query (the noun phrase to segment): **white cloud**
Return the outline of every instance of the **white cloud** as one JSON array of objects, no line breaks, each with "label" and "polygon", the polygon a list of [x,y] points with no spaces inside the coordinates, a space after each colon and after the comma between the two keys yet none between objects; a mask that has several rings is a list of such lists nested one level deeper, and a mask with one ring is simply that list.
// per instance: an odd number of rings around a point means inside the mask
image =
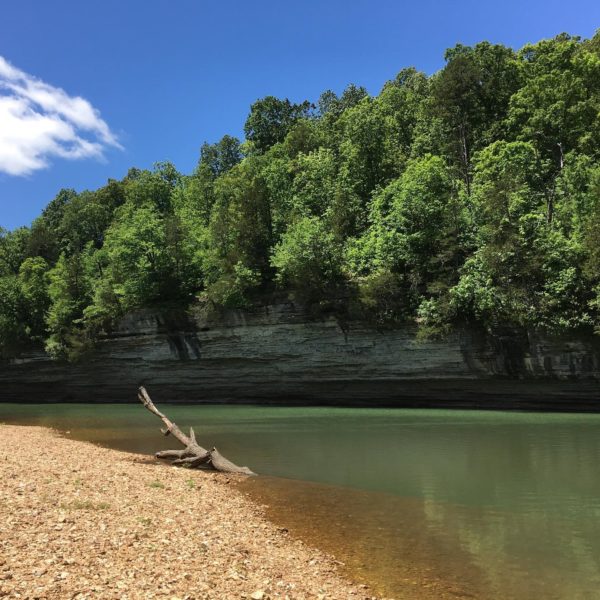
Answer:
[{"label": "white cloud", "polygon": [[102,156],[105,149],[110,146],[121,149],[119,142],[97,110],[85,98],[69,96],[64,90],[50,85],[16,68],[0,56],[0,171],[12,175],[26,175],[48,166],[51,158],[79,159]]}]

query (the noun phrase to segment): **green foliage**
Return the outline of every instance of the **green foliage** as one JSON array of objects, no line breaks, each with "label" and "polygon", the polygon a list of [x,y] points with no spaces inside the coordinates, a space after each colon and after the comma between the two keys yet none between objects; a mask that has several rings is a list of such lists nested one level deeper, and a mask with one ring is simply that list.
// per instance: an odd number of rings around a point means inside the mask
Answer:
[{"label": "green foliage", "polygon": [[24,321],[26,317],[25,308],[19,284],[18,278],[13,275],[0,277],[0,357],[9,357],[14,353],[19,351],[26,340],[26,335]]},{"label": "green foliage", "polygon": [[[466,212],[456,185],[442,158],[429,155],[419,159],[410,162],[401,177],[395,180],[374,196],[371,209],[371,225],[364,235],[353,242],[348,248],[348,259],[352,270],[358,275],[367,276],[360,284],[371,289],[375,282],[385,282],[385,288],[390,288],[391,278],[383,276],[386,271],[395,274],[393,294],[399,300],[397,314],[406,314],[417,307],[423,294],[436,296],[446,290],[455,278],[456,267],[461,264],[467,226]],[[389,301],[383,304],[384,313],[392,314],[387,305]],[[366,297],[373,297],[372,290]]]},{"label": "green foliage", "polygon": [[294,212],[299,215],[312,215],[321,216],[331,208],[336,191],[337,175],[336,157],[332,151],[322,147],[312,152],[298,155],[293,167],[295,172],[295,176],[291,185],[292,201]]},{"label": "green foliage", "polygon": [[331,90],[327,90],[321,94],[317,103],[319,114],[322,116],[328,115],[332,117],[337,118],[346,110],[351,108],[358,104],[364,98],[368,95],[366,88],[353,84],[349,84],[344,91],[340,98]]},{"label": "green foliage", "polygon": [[157,210],[149,204],[138,208],[128,202],[122,208],[107,233],[104,248],[107,263],[105,276],[109,282],[115,295],[124,311],[141,306],[147,302],[154,302],[160,299],[170,275],[170,264],[167,248],[165,222]]},{"label": "green foliage", "polygon": [[168,213],[171,208],[171,195],[180,182],[181,176],[170,162],[156,163],[153,171],[142,171],[131,169],[124,181],[124,195],[126,202],[135,206],[152,205],[162,214]]},{"label": "green foliage", "polygon": [[263,157],[251,157],[231,170],[215,183],[215,200],[208,229],[209,246],[205,258],[206,285],[209,297],[219,304],[221,298],[228,296],[223,290],[230,284],[235,290],[228,304],[239,298],[238,304],[242,302],[240,294],[258,286],[270,276],[269,256],[273,238],[273,218],[269,191],[262,173]]},{"label": "green foliage", "polygon": [[48,264],[43,258],[39,257],[30,257],[24,260],[19,269],[19,278],[20,290],[22,297],[22,301],[26,309],[27,317],[25,321],[26,333],[30,339],[39,340],[43,339],[45,332],[45,318],[49,305],[49,299],[47,282]]},{"label": "green foliage", "polygon": [[598,153],[600,141],[598,114],[600,107],[600,57],[596,54],[585,50],[579,39],[563,34],[551,40],[544,40],[534,45],[527,45],[520,52],[525,83],[511,98],[507,124],[516,138],[533,142],[542,158],[551,160],[555,171],[562,169],[565,155],[574,150],[592,155]]},{"label": "green foliage", "polygon": [[209,171],[213,178],[217,177],[228,171],[242,160],[242,154],[240,140],[231,136],[225,135],[218,143],[212,144],[204,143],[201,148],[200,155],[200,159],[198,167],[199,171],[205,169]]},{"label": "green foliage", "polygon": [[78,353],[85,341],[80,338],[81,328],[81,320],[83,309],[91,300],[91,282],[86,270],[85,257],[80,253],[69,256],[62,252],[59,259],[48,275],[49,282],[48,291],[50,299],[50,307],[46,316],[46,324],[49,335],[46,341],[46,350],[53,356],[60,358],[68,358],[72,356],[72,352]]},{"label": "green foliage", "polygon": [[391,325],[407,320],[414,313],[415,299],[411,293],[410,285],[403,273],[395,273],[382,268],[368,273],[366,276],[356,278],[358,290],[358,301],[360,309],[360,313],[380,326]]},{"label": "green foliage", "polygon": [[265,152],[278,142],[282,142],[295,123],[302,117],[306,117],[311,106],[308,101],[298,104],[291,103],[288,99],[282,100],[278,99],[273,96],[268,96],[253,103],[250,109],[250,113],[244,126],[244,130],[247,140],[252,143],[252,147],[258,152]]},{"label": "green foliage", "polygon": [[232,266],[231,270],[222,273],[219,278],[209,284],[207,288],[209,298],[216,304],[228,308],[240,308],[249,304],[248,298],[248,294],[260,284],[260,273],[251,269],[239,261]]},{"label": "green foliage", "polygon": [[430,77],[412,68],[402,69],[376,96],[351,83],[340,96],[328,89],[315,105],[267,96],[251,105],[243,142],[231,136],[201,147],[198,165],[190,175],[181,175],[170,162],[158,163],[150,170],[131,169],[121,181],[112,180],[96,191],[61,190],[29,228],[0,232],[0,353],[4,358],[43,344],[54,356],[75,360],[128,311],[149,306],[186,307],[200,298],[216,306],[241,307],[274,294],[372,319],[381,326],[406,321],[416,323],[422,336],[443,336],[457,323],[470,322],[490,328],[508,325],[559,331],[581,329],[600,331],[600,32],[589,41],[563,34],[517,50],[485,42],[448,49],[444,68]]},{"label": "green foliage", "polygon": [[21,263],[26,258],[30,236],[29,230],[25,228],[20,228],[10,232],[0,228],[0,277],[10,275],[14,275],[18,274]]},{"label": "green foliage", "polygon": [[315,300],[334,292],[342,282],[342,252],[332,234],[318,217],[303,217],[291,225],[273,251],[272,262],[277,271],[276,280],[279,285],[285,288],[289,287],[293,289],[300,299]]}]

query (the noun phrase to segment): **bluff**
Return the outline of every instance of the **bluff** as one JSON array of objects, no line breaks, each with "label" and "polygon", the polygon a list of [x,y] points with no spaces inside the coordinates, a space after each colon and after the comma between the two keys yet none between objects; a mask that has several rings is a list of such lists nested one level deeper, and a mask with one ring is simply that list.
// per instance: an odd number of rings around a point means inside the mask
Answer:
[{"label": "bluff", "polygon": [[0,364],[0,400],[19,402],[117,402],[136,401],[136,387],[144,383],[158,402],[213,402],[395,406],[430,406],[575,410],[600,410],[600,342],[592,337],[553,338],[530,332],[509,331],[495,335],[463,327],[441,340],[419,341],[412,326],[381,330],[363,321],[341,322],[333,316],[312,317],[301,306],[286,303],[209,315],[201,310],[179,313],[145,310],[129,314],[78,363],[68,364],[52,360],[40,351]]}]

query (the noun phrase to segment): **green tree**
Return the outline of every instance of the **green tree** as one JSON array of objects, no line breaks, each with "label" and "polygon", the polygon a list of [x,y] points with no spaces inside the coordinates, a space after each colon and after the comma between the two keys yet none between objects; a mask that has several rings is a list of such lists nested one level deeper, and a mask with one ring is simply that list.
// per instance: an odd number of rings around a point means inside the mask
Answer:
[{"label": "green tree", "polygon": [[171,211],[171,197],[173,192],[180,183],[181,176],[172,164],[168,162],[156,163],[152,171],[146,170],[142,171],[131,169],[123,183],[124,197],[127,202],[136,206],[141,206],[152,204],[160,213],[165,214]]},{"label": "green tree", "polygon": [[62,241],[62,249],[68,253],[81,252],[86,245],[91,241],[96,248],[102,247],[105,232],[111,222],[113,210],[111,206],[106,204],[93,192],[83,192],[71,200],[69,204],[64,208],[62,218],[57,228]]},{"label": "green tree", "polygon": [[30,237],[30,231],[26,228],[19,228],[10,232],[0,227],[0,276],[13,275],[18,274],[21,262],[28,256]]},{"label": "green tree", "polygon": [[238,138],[226,135],[218,143],[214,144],[203,143],[200,153],[199,169],[207,168],[214,178],[228,171],[241,161],[242,157],[241,145]]},{"label": "green tree", "polygon": [[26,311],[24,322],[28,338],[38,343],[44,339],[46,326],[45,319],[49,307],[48,280],[47,274],[49,269],[47,262],[40,256],[26,258],[21,264],[19,270],[19,281],[23,304]]},{"label": "green tree", "polygon": [[336,192],[337,178],[337,170],[336,157],[330,149],[321,148],[308,154],[300,154],[294,164],[295,177],[291,186],[294,207],[297,214],[322,216],[331,206]]},{"label": "green tree", "polygon": [[587,50],[578,39],[562,33],[555,38],[524,47],[519,54],[524,66],[524,85],[511,97],[508,121],[513,134],[519,139],[532,142],[542,157],[552,161],[555,172],[563,168],[566,155],[573,150],[594,155],[600,148],[600,127],[597,116],[600,109],[600,56]]},{"label": "green tree", "polygon": [[107,232],[104,248],[107,263],[105,275],[109,281],[115,296],[119,299],[121,310],[126,311],[177,295],[177,289],[172,287],[172,266],[167,252],[165,222],[156,208],[151,205],[137,207],[132,204],[125,204],[119,211],[117,218]]},{"label": "green tree", "polygon": [[339,117],[344,111],[353,107],[360,103],[368,94],[366,88],[351,83],[345,89],[340,98],[331,90],[327,90],[320,95],[317,105],[319,115],[322,117],[326,115],[335,119]]},{"label": "green tree", "polygon": [[582,259],[581,249],[577,241],[566,236],[565,232],[552,226],[547,217],[546,196],[540,186],[544,171],[535,149],[529,142],[495,142],[477,156],[473,192],[474,207],[480,247],[466,264],[459,283],[453,292],[454,304],[461,313],[495,326],[505,323],[561,329],[589,324],[589,317],[585,308],[586,301],[580,264]]},{"label": "green tree", "polygon": [[[435,301],[445,305],[447,290],[455,283],[457,270],[462,263],[467,250],[468,234],[466,207],[448,168],[440,157],[428,156],[410,161],[403,175],[375,195],[371,210],[371,226],[365,234],[349,247],[347,255],[350,269],[362,278],[360,284],[361,294],[368,304],[377,308],[374,298],[378,293],[382,295],[381,310],[395,319],[412,314],[422,301]],[[391,298],[398,304],[396,310],[390,310]]]},{"label": "green tree", "polygon": [[474,152],[499,139],[504,133],[504,123],[512,95],[518,90],[521,79],[521,70],[513,51],[501,45],[493,45],[487,42],[482,42],[473,47],[466,47],[460,44],[445,52],[447,63],[443,70],[432,79],[432,108],[435,115],[439,116],[444,124],[448,140],[446,150],[458,167],[460,175],[467,187],[467,193],[470,193],[472,158]]},{"label": "green tree", "polygon": [[275,246],[271,260],[276,272],[276,280],[279,285],[285,288],[291,288],[299,298],[309,301],[313,301],[334,293],[343,282],[342,265],[342,252],[335,239],[322,220],[316,217],[303,217],[294,223],[283,236],[281,241]]},{"label": "green tree", "polygon": [[301,118],[307,117],[311,106],[308,100],[296,105],[287,99],[281,100],[273,96],[267,96],[251,104],[250,113],[244,125],[244,130],[247,140],[253,143],[253,148],[258,152],[264,152],[277,143],[283,141],[294,124]]},{"label": "green tree", "polygon": [[24,323],[26,311],[25,305],[17,276],[13,275],[5,275],[0,278],[0,358],[9,358],[19,353],[28,342],[26,330]]},{"label": "green tree", "polygon": [[48,353],[57,358],[75,358],[84,344],[80,337],[83,327],[82,317],[85,306],[90,303],[92,295],[92,282],[86,270],[86,261],[82,253],[77,253],[67,256],[63,251],[56,264],[48,273],[49,280],[48,293],[50,300],[50,305],[46,317],[46,323],[48,334],[45,345]]},{"label": "green tree", "polygon": [[[212,213],[209,228],[209,249],[205,268],[209,294],[218,289],[218,297],[224,297],[222,290],[224,281],[233,281],[237,279],[245,284],[244,292],[259,285],[270,278],[269,256],[273,238],[273,227],[269,193],[261,172],[261,157],[254,157],[246,160],[217,181],[215,188],[216,201]],[[237,298],[244,294],[240,291],[233,295]],[[240,279],[235,273],[244,273]]]}]

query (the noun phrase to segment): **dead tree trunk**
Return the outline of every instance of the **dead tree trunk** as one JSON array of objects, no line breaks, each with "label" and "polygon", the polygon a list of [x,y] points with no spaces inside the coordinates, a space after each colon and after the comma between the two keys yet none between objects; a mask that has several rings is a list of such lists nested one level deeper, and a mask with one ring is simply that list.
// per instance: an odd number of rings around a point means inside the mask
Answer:
[{"label": "dead tree trunk", "polygon": [[190,436],[185,435],[176,424],[171,421],[155,407],[145,388],[141,386],[138,391],[138,398],[147,409],[161,419],[165,425],[165,429],[160,429],[164,436],[172,435],[185,447],[180,450],[170,450],[157,452],[155,456],[160,459],[170,459],[174,465],[180,465],[192,468],[211,469],[223,472],[250,475],[256,475],[248,467],[239,467],[221,455],[214,446],[211,450],[206,450],[197,443],[193,429],[190,427]]}]

